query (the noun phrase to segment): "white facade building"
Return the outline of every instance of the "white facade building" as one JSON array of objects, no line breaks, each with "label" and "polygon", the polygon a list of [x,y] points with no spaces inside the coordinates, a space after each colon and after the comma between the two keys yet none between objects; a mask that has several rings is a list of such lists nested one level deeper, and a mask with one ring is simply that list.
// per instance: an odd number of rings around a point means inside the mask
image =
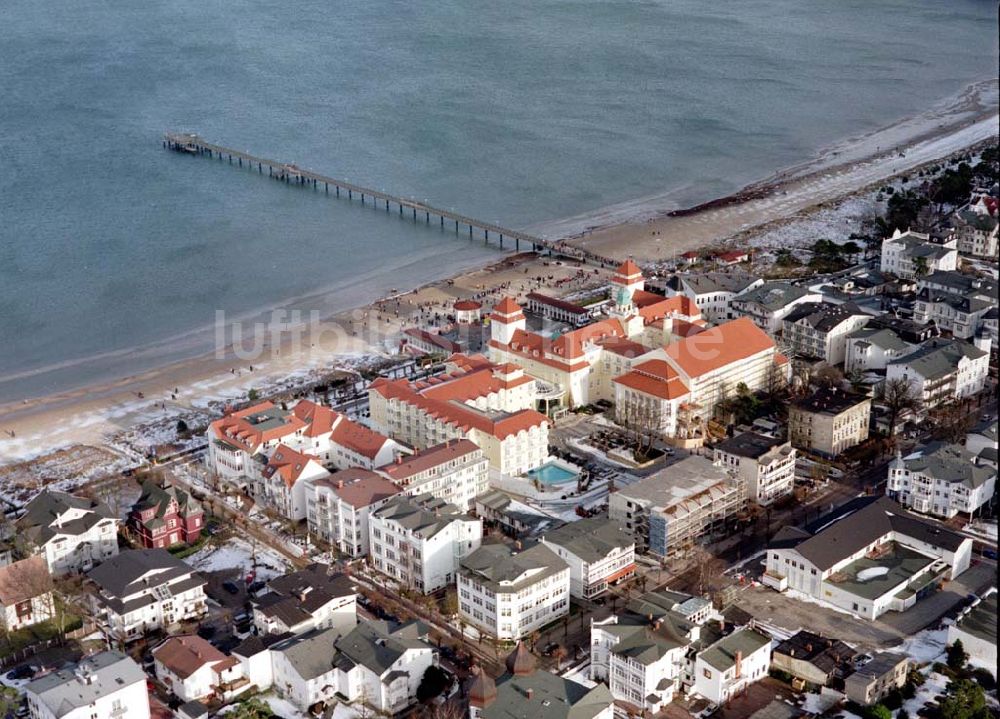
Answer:
[{"label": "white facade building", "polygon": [[479,548],[482,538],[482,520],[464,514],[456,507],[427,494],[413,497],[396,496],[370,515],[369,520],[371,558],[374,569],[416,590],[426,594],[454,583],[461,560]]},{"label": "white facade building", "polygon": [[732,314],[738,318],[748,318],[758,327],[772,337],[777,336],[782,327],[782,321],[799,305],[806,303],[814,303],[822,301],[822,294],[803,287],[780,282],[765,284],[744,292],[730,300]]},{"label": "white facade building", "polygon": [[703,697],[716,704],[721,704],[740,693],[750,684],[760,680],[768,675],[771,657],[771,638],[754,629],[746,628],[733,632],[699,653],[695,659],[693,693]]},{"label": "white facade building", "polygon": [[785,343],[793,354],[820,359],[831,365],[839,365],[845,362],[847,339],[849,334],[865,326],[872,317],[852,302],[837,304],[821,302],[800,304],[782,320],[782,335]]},{"label": "white facade building", "polygon": [[121,521],[103,502],[52,490],[43,490],[25,508],[25,512],[15,523],[16,540],[23,542],[32,553],[43,556],[51,573],[55,575],[88,570],[105,560],[118,554],[118,531]]},{"label": "white facade building", "polygon": [[182,635],[169,638],[152,650],[155,676],[171,693],[183,701],[214,700],[227,701],[251,688],[251,683],[245,676],[239,659],[225,654],[204,639],[194,635]]},{"label": "white facade building", "polygon": [[504,640],[517,640],[568,613],[570,600],[570,566],[545,544],[537,543],[523,550],[500,544],[483,546],[463,559],[458,577],[459,614],[465,622],[493,637]]},{"label": "white facade building", "polygon": [[541,542],[553,550],[570,567],[570,594],[577,597],[591,599],[603,593],[610,587],[632,576],[635,571],[635,541],[619,524],[604,517],[592,517],[568,523],[556,529],[545,532],[540,538]]},{"label": "white facade building", "polygon": [[902,379],[908,381],[925,409],[977,394],[983,390],[989,370],[989,353],[962,340],[933,339],[926,342],[913,352],[889,363],[886,367],[886,380]]},{"label": "white facade building", "polygon": [[977,465],[975,455],[958,445],[938,444],[919,449],[905,458],[899,453],[888,469],[887,494],[904,506],[919,512],[949,519],[960,513],[972,515],[993,497],[996,485],[996,471],[993,467]]},{"label": "white facade building", "polygon": [[43,557],[37,555],[0,567],[0,629],[10,632],[54,618],[55,608],[53,586],[47,565]]},{"label": "white facade building", "polygon": [[291,521],[297,522],[307,518],[308,500],[313,493],[316,481],[323,480],[330,476],[330,472],[324,468],[317,457],[298,452],[280,443],[269,457],[266,464],[260,467],[253,478],[252,493],[255,499],[269,506]]},{"label": "white facade building", "polygon": [[370,513],[401,492],[400,488],[380,474],[365,469],[355,468],[340,471],[325,479],[320,479],[312,483],[312,493],[307,499],[307,518],[310,531],[348,557],[361,557],[369,555],[369,519]]},{"label": "white facade building", "polygon": [[474,507],[474,499],[488,490],[489,462],[480,448],[467,438],[433,446],[406,457],[399,457],[395,463],[381,467],[377,471],[386,476],[409,495],[429,494],[436,498],[454,505],[466,511]]},{"label": "white facade building", "polygon": [[27,684],[24,689],[32,719],[150,719],[150,708],[145,673],[131,658],[118,651],[106,651],[86,657],[72,667],[53,671]]},{"label": "white facade building", "polygon": [[797,452],[789,442],[751,432],[747,432],[728,439],[715,446],[713,453],[714,461],[741,478],[746,484],[748,498],[763,507],[793,493]]},{"label": "white facade building", "polygon": [[911,231],[901,232],[897,229],[891,237],[883,240],[881,251],[881,260],[880,271],[906,279],[913,279],[921,275],[940,270],[945,271],[957,269],[959,261],[956,238],[952,237],[942,244],[932,241],[929,235]]},{"label": "white facade building", "polygon": [[691,274],[685,273],[672,276],[665,285],[665,293],[667,297],[682,295],[692,300],[698,307],[707,321],[716,324],[737,318],[732,312],[731,303],[736,296],[756,289],[764,284],[764,279],[737,272],[731,273],[712,272],[708,273]]},{"label": "white facade building", "polygon": [[208,612],[204,590],[205,580],[184,562],[163,549],[127,550],[104,562],[86,575],[96,588],[93,601],[99,617],[110,634],[121,641],[127,642],[143,637],[149,630],[166,629],[180,622],[200,618]]},{"label": "white facade building", "polygon": [[889,329],[876,327],[866,327],[849,333],[845,339],[845,353],[844,368],[845,374],[860,373],[875,370],[885,370],[889,363],[913,351],[915,345],[906,342],[896,333]]}]

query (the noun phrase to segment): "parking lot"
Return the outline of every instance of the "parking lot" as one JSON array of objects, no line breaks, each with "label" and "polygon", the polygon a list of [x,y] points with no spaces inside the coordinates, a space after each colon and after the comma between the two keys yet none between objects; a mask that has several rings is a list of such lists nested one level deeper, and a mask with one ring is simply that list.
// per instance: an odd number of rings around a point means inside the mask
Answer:
[{"label": "parking lot", "polygon": [[907,612],[888,612],[875,621],[870,622],[819,604],[796,599],[763,586],[749,586],[741,591],[736,605],[762,622],[793,632],[802,627],[829,637],[837,638],[867,651],[897,645],[906,637],[934,624],[947,613],[964,602],[969,594],[976,594],[993,585],[996,575],[996,564],[989,562],[979,562],[935,594],[920,601]]}]

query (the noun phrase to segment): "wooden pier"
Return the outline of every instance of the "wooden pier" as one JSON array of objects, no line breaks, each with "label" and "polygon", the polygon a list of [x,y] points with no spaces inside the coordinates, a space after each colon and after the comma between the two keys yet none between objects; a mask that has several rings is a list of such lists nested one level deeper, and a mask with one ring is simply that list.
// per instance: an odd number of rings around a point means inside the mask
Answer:
[{"label": "wooden pier", "polygon": [[550,249],[548,241],[534,236],[409,199],[358,185],[300,168],[296,165],[258,157],[245,152],[206,142],[196,134],[174,133],[169,132],[164,134],[163,147],[177,152],[205,156],[255,171],[262,175],[264,167],[268,168],[268,176],[281,182],[303,186],[352,201],[358,199],[365,205],[388,212],[394,211],[415,221],[422,219],[428,224],[435,218],[442,228],[453,225],[457,235],[467,232],[470,240],[480,234],[486,244],[493,238],[503,249],[505,240],[513,242],[513,250],[521,250],[523,243],[534,251]]}]

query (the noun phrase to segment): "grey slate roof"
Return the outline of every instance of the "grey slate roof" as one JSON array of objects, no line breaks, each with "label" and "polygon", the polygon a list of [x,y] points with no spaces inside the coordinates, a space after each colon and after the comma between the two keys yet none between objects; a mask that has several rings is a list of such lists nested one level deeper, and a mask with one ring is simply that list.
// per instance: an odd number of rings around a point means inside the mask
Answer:
[{"label": "grey slate roof", "polygon": [[409,650],[432,649],[429,645],[417,638],[414,623],[394,627],[385,621],[370,621],[359,625],[334,643],[336,651],[334,662],[340,666],[348,664],[364,666],[380,677],[384,674]]},{"label": "grey slate roof", "polygon": [[942,443],[933,443],[924,449],[916,452],[903,459],[903,463],[908,471],[951,483],[960,483],[972,489],[980,487],[997,473],[991,468],[973,465],[973,455],[961,446]]},{"label": "grey slate roof", "polygon": [[844,665],[856,656],[857,652],[841,641],[823,637],[814,633],[804,630],[800,631],[781,642],[774,649],[774,654],[779,654],[806,662],[829,675],[839,666]]},{"label": "grey slate roof", "polygon": [[768,546],[772,549],[794,547],[803,557],[821,570],[826,570],[893,531],[916,540],[952,551],[956,550],[966,539],[960,535],[907,514],[898,504],[886,497],[860,497],[838,510],[840,518],[806,538],[794,543],[785,539],[779,547],[773,543]]},{"label": "grey slate roof", "polygon": [[430,494],[422,494],[413,497],[403,496],[396,496],[374,512],[374,516],[396,522],[405,528],[427,538],[432,537],[455,521],[466,521],[470,519],[455,506],[435,497]]},{"label": "grey slate roof", "polygon": [[[568,565],[552,550],[543,544],[537,542],[520,552],[505,544],[484,545],[461,560],[461,571],[495,593],[511,593],[568,569]],[[516,581],[524,572],[541,569],[520,582]]]},{"label": "grey slate roof", "polygon": [[[121,598],[144,590],[152,586],[160,585],[193,573],[193,569],[183,561],[175,557],[163,549],[127,550],[107,560],[89,572],[87,576],[93,581],[107,594],[113,597]],[[156,572],[151,581],[144,576],[151,571]],[[198,577],[198,583],[205,583]]]},{"label": "grey slate roof", "polygon": [[829,332],[848,319],[855,316],[869,316],[853,302],[845,302],[841,304],[836,304],[824,302],[808,302],[796,306],[785,318],[784,322],[797,323],[803,321],[818,332]]},{"label": "grey slate roof", "polygon": [[892,361],[890,365],[903,364],[907,365],[927,380],[942,378],[956,371],[959,361],[964,358],[979,359],[987,354],[970,343],[955,339],[946,339],[936,338],[927,341],[913,352]]},{"label": "grey slate roof", "polygon": [[710,272],[708,273],[686,274],[675,275],[678,281],[676,287],[670,286],[676,290],[680,290],[681,283],[687,284],[696,294],[705,294],[718,292],[741,293],[752,284],[756,282],[759,278],[740,272],[728,273]]},{"label": "grey slate roof", "polygon": [[889,329],[878,327],[866,327],[855,331],[847,335],[847,340],[859,340],[887,351],[903,352],[911,346],[900,338],[898,334]]},{"label": "grey slate roof", "polygon": [[591,688],[540,669],[527,676],[518,676],[507,674],[497,680],[497,698],[481,712],[483,719],[592,719],[615,702],[608,687],[603,683]]},{"label": "grey slate roof", "polygon": [[308,681],[321,676],[331,671],[334,667],[334,643],[340,635],[340,630],[336,628],[321,630],[315,630],[302,635],[284,640],[273,645],[270,651],[282,654],[299,676]]},{"label": "grey slate roof", "polygon": [[759,458],[775,447],[785,444],[784,440],[777,439],[753,432],[745,432],[726,439],[714,447],[724,453],[755,459]]},{"label": "grey slate roof", "polygon": [[[139,665],[129,657],[118,651],[105,651],[83,659],[74,667],[51,672],[31,682],[25,687],[26,691],[35,695],[57,717],[62,717],[77,709],[87,707],[99,699],[138,682],[145,683],[146,677]],[[80,679],[84,674],[90,677],[90,682]]]},{"label": "grey slate roof", "polygon": [[747,628],[738,630],[723,638],[701,653],[700,658],[711,666],[720,671],[726,671],[735,665],[737,652],[745,658],[762,647],[771,643],[771,638],[756,630]]},{"label": "grey slate roof", "polygon": [[[75,496],[68,493],[52,490],[44,490],[27,504],[24,514],[15,522],[16,530],[37,545],[42,546],[58,534],[73,535],[84,534],[104,519],[117,519],[113,513],[105,503],[98,500]],[[85,514],[81,517],[55,526],[58,517],[71,509],[83,510]]]},{"label": "grey slate roof", "polygon": [[568,523],[556,529],[548,531],[541,537],[542,541],[560,546],[586,562],[591,563],[604,559],[613,551],[622,549],[634,545],[634,539],[617,523],[605,517],[592,517]]},{"label": "grey slate roof", "polygon": [[784,308],[789,304],[809,294],[811,290],[807,288],[780,282],[766,284],[734,297],[734,302],[750,303],[757,304],[767,311],[774,311]]},{"label": "grey slate roof", "polygon": [[958,625],[960,629],[979,638],[994,644],[997,644],[997,592],[993,593],[984,598],[966,614],[959,618]]}]

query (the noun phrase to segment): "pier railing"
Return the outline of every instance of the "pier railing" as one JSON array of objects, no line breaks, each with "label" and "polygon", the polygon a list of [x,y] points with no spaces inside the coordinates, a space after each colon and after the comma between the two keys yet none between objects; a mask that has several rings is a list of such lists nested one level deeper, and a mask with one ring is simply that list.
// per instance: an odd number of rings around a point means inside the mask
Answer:
[{"label": "pier railing", "polygon": [[371,204],[376,209],[384,208],[386,212],[398,211],[400,216],[411,216],[414,221],[424,218],[426,225],[436,218],[442,228],[453,223],[456,234],[467,231],[470,239],[480,234],[487,244],[492,238],[503,249],[505,241],[513,241],[513,249],[520,251],[523,243],[534,251],[552,249],[550,242],[532,235],[430,205],[303,169],[294,164],[268,159],[206,141],[196,134],[167,132],[163,137],[163,146],[173,151],[216,158],[263,174],[263,168],[267,168],[269,177],[286,183],[304,186],[353,201],[358,198],[363,205]]}]

